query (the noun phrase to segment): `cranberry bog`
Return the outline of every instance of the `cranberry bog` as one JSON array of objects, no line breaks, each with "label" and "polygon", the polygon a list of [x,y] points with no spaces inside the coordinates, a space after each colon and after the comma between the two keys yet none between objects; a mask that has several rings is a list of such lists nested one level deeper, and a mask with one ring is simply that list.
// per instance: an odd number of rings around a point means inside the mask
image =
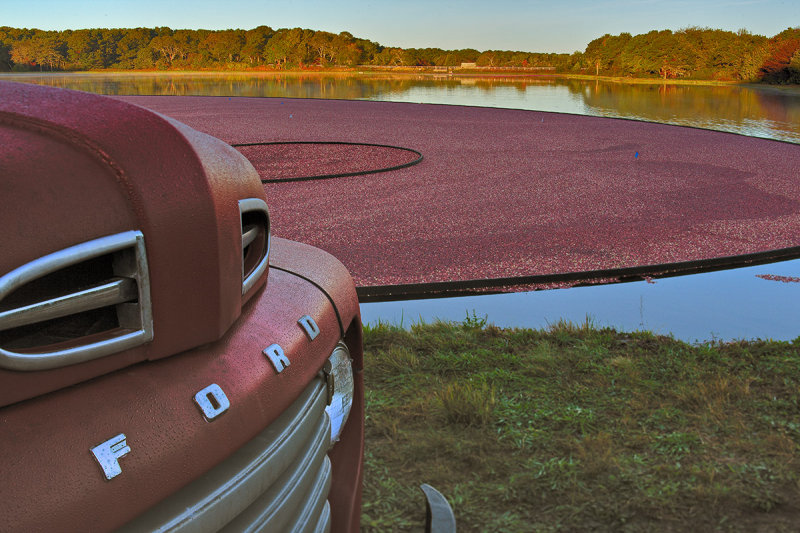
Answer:
[{"label": "cranberry bog", "polygon": [[316,245],[341,259],[352,273],[363,299],[390,299],[487,291],[516,291],[678,274],[800,257],[800,145],[700,129],[626,120],[530,111],[437,105],[356,101],[184,96],[180,97],[124,97],[236,145],[253,162],[265,182],[275,235]]}]

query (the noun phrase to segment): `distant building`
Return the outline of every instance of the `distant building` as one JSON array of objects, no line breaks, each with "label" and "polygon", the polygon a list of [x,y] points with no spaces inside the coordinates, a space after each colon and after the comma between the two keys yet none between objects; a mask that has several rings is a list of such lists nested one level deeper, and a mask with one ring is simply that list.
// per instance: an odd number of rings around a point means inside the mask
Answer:
[{"label": "distant building", "polygon": [[462,62],[460,66],[460,68],[476,68],[477,66],[477,64],[473,62]]}]

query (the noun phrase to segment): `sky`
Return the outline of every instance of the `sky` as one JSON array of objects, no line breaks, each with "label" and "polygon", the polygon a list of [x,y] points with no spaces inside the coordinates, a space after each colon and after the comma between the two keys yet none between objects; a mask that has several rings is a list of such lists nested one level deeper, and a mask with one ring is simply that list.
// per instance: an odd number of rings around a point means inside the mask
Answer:
[{"label": "sky", "polygon": [[412,48],[436,47],[446,49],[474,48],[481,51],[491,49],[536,52],[564,52],[583,51],[588,42],[607,33],[614,35],[623,32],[637,34],[656,29],[678,29],[691,26],[708,27],[734,31],[741,29],[770,37],[789,27],[800,27],[800,0],[457,0],[59,0],[0,0],[0,26],[54,30],[89,28],[121,28],[166,26],[176,29],[249,29],[263,24],[274,29],[299,27],[338,33],[343,31],[389,46]]}]

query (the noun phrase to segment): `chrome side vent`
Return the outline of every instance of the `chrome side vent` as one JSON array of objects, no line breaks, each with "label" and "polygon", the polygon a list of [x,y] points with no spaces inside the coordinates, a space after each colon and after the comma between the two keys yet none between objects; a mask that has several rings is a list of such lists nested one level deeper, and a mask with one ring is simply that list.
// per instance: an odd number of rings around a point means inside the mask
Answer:
[{"label": "chrome side vent", "polygon": [[239,200],[242,240],[242,295],[246,294],[265,271],[268,265],[268,261],[270,237],[269,216],[267,206],[263,200],[255,198]]},{"label": "chrome side vent", "polygon": [[0,277],[0,368],[23,371],[51,369],[83,362],[134,347],[152,340],[153,328],[149,278],[143,233],[136,231],[129,231],[86,242],[39,258]]}]

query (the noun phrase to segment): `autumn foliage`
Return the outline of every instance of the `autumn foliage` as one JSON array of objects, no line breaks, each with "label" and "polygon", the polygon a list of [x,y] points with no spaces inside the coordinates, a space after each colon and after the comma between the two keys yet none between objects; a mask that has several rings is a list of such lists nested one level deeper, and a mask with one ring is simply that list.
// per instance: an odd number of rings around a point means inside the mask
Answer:
[{"label": "autumn foliage", "polygon": [[734,32],[705,28],[653,31],[635,36],[628,33],[602,36],[590,42],[584,51],[568,54],[494,50],[418,48],[385,47],[375,42],[358,38],[347,32],[337,34],[300,28],[274,30],[266,25],[247,30],[175,30],[166,27],[121,29],[90,29],[54,31],[0,27],[0,71],[41,71],[118,69],[203,70],[293,69],[312,67],[355,67],[361,65],[392,67],[453,67],[467,64],[479,68],[549,69],[564,72],[614,76],[762,81],[774,83],[800,83],[800,28],[790,28],[770,38],[742,30]]}]

